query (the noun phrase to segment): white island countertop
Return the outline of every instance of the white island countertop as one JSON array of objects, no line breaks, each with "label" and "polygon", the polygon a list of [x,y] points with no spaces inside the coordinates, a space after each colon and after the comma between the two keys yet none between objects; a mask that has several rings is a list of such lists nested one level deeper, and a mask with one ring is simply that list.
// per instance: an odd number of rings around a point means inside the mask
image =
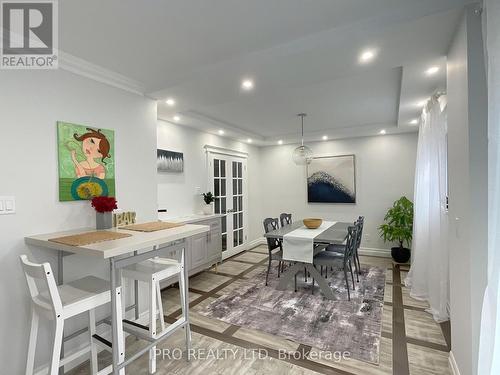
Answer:
[{"label": "white island countertop", "polygon": [[143,232],[126,230],[113,228],[106,230],[130,234],[130,237],[79,246],[73,246],[57,243],[49,240],[54,238],[82,233],[96,230],[89,228],[79,229],[68,231],[45,234],[30,236],[25,237],[25,243],[31,245],[78,254],[96,256],[105,259],[130,253],[137,250],[142,250],[154,246],[161,246],[165,244],[210,231],[210,227],[206,225],[199,225],[187,224],[182,226],[151,232]]},{"label": "white island countertop", "polygon": [[184,224],[192,223],[219,218],[223,217],[225,215],[217,214],[211,214],[207,215],[201,214],[195,214],[180,216],[174,216],[171,214],[162,212],[158,212],[158,219],[161,221],[177,223],[186,223]]}]

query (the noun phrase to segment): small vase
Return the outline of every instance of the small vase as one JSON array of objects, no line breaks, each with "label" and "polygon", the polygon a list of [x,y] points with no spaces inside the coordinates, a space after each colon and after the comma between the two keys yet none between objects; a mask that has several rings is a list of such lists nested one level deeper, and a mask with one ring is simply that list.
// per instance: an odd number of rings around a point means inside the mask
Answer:
[{"label": "small vase", "polygon": [[102,213],[96,212],[96,229],[99,230],[108,229],[112,228],[113,224],[112,212],[106,212]]},{"label": "small vase", "polygon": [[211,204],[204,204],[202,208],[202,210],[205,215],[209,215],[213,213],[213,205]]}]

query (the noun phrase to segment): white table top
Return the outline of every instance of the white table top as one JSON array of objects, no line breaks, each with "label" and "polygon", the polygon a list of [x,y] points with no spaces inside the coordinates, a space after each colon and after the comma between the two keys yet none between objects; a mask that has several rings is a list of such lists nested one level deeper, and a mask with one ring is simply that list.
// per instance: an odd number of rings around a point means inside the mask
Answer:
[{"label": "white table top", "polygon": [[158,215],[158,219],[161,221],[180,223],[194,223],[207,220],[217,219],[222,217],[225,215],[217,214],[211,214],[207,215],[199,214],[195,214],[180,216],[173,216],[168,213],[164,213],[160,212]]},{"label": "white table top", "polygon": [[210,227],[206,225],[201,225],[187,224],[182,226],[153,232],[144,232],[125,230],[115,228],[107,230],[131,234],[132,236],[124,238],[81,246],[71,246],[49,241],[49,239],[92,231],[96,230],[92,228],[86,228],[68,231],[37,235],[25,237],[25,243],[31,245],[78,254],[96,256],[105,259],[130,253],[134,251],[148,248],[154,246],[161,246],[174,241],[186,238],[209,231]]}]

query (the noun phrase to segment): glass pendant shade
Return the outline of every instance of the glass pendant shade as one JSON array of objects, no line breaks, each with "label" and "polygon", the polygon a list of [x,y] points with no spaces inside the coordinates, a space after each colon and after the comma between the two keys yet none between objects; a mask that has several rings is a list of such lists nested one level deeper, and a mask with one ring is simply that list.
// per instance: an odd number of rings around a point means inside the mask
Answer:
[{"label": "glass pendant shade", "polygon": [[313,157],[313,153],[311,149],[304,145],[304,118],[306,115],[305,113],[301,113],[297,115],[301,118],[301,145],[294,150],[293,155],[293,160],[296,165],[304,166],[311,163]]},{"label": "glass pendant shade", "polygon": [[293,155],[293,160],[296,165],[305,165],[310,164],[311,160],[312,160],[313,154],[312,150],[306,146],[302,145],[301,145],[294,150]]}]

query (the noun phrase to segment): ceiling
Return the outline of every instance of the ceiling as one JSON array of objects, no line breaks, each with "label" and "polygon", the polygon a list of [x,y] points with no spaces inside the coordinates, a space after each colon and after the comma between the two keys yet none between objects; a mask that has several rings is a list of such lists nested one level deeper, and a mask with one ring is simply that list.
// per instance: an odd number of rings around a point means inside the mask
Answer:
[{"label": "ceiling", "polygon": [[[300,112],[308,112],[305,124],[306,140],[318,140],[325,136],[336,138],[377,134],[382,128],[389,133],[416,131],[416,127],[408,123],[422,111],[419,103],[436,91],[446,89],[445,58],[449,44],[466,0],[176,0],[147,2],[128,0],[67,0],[59,2],[60,34],[59,44],[62,51],[132,79],[145,95],[158,99],[158,118],[214,133],[222,129],[226,136],[245,141],[249,138],[258,145],[273,144],[277,141],[297,142],[300,136],[299,120],[294,116]],[[359,54],[368,49],[376,54],[372,62],[359,64]],[[254,80],[254,89],[248,92],[240,89],[240,81],[245,78]],[[441,69],[431,77],[424,73],[431,65]],[[175,98],[176,105],[171,107],[164,103],[167,97]]]}]

